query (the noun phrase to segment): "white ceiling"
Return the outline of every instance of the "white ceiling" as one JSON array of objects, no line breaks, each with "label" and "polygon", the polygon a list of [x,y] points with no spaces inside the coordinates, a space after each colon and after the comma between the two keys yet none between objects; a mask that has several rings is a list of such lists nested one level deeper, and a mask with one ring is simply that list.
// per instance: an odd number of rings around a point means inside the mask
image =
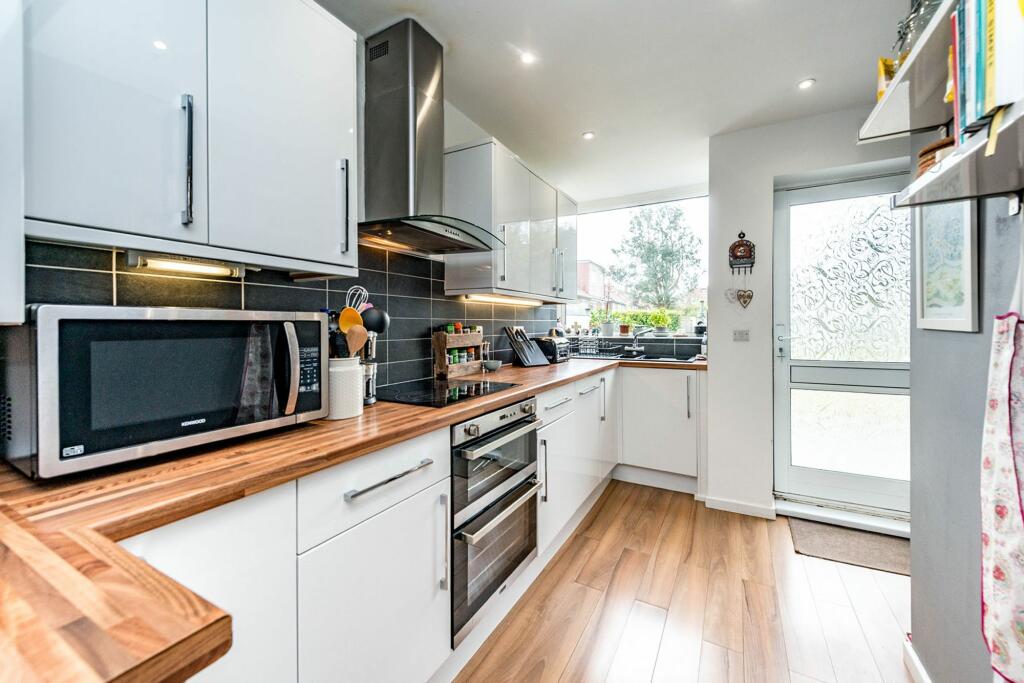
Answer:
[{"label": "white ceiling", "polygon": [[[445,47],[445,97],[519,155],[538,173],[582,202],[708,182],[708,138],[718,133],[873,103],[877,58],[890,52],[895,25],[910,4],[907,0],[426,0],[320,0],[360,34],[368,35],[407,15],[418,19]],[[518,58],[522,49],[536,53],[538,62],[525,67]],[[818,79],[815,88],[799,92],[795,83],[808,76]],[[593,129],[598,137],[587,143],[579,134]]]}]

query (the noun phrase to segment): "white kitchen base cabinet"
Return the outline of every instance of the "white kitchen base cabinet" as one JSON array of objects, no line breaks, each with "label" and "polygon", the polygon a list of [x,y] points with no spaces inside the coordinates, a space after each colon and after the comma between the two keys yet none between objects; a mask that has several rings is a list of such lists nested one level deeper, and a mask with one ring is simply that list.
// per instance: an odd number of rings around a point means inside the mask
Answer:
[{"label": "white kitchen base cabinet", "polygon": [[450,620],[451,599],[448,560],[450,546],[449,514],[450,480],[446,479],[399,503],[298,557],[299,680],[305,683],[408,683],[427,680],[449,655],[451,639]]},{"label": "white kitchen base cabinet", "polygon": [[600,473],[601,478],[608,476],[620,460],[622,443],[621,434],[622,409],[620,376],[616,370],[603,372],[598,376],[601,387],[601,416],[598,433],[599,437],[599,451]]},{"label": "white kitchen base cabinet", "polygon": [[579,499],[587,487],[587,476],[581,469],[582,460],[576,452],[577,424],[575,412],[570,412],[538,430],[539,443],[538,464],[539,477],[544,485],[539,496],[537,526],[538,554],[543,554],[564,526],[577,510]]},{"label": "white kitchen base cabinet", "polygon": [[630,465],[697,477],[699,407],[697,371],[689,370],[638,368],[619,368],[622,386],[622,463]]},{"label": "white kitchen base cabinet", "polygon": [[235,683],[239,681],[272,681],[282,683],[296,680],[297,627],[296,622],[296,484],[291,482],[124,540],[121,546],[231,615],[233,642],[226,655],[198,673],[192,680],[207,683]]}]

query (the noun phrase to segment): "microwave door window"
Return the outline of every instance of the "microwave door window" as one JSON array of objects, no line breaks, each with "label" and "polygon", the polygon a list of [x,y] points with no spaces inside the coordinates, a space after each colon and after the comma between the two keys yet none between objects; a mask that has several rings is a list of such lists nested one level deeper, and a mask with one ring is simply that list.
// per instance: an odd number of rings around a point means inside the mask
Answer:
[{"label": "microwave door window", "polygon": [[63,321],[60,330],[60,424],[62,456],[71,457],[197,433],[281,416],[282,387],[287,390],[287,377],[279,378],[288,362],[277,357],[288,352],[277,324],[222,321],[131,321]]}]

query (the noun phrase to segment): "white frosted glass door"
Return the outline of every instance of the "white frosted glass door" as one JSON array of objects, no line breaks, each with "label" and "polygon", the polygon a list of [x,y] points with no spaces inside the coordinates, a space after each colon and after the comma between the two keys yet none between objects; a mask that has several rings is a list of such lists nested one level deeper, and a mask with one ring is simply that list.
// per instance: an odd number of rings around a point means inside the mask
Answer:
[{"label": "white frosted glass door", "polygon": [[889,209],[889,198],[906,183],[904,176],[777,192],[775,206],[774,296],[775,336],[775,490],[782,497],[844,507],[875,508],[901,517],[909,510],[909,367],[911,232],[909,211]]}]

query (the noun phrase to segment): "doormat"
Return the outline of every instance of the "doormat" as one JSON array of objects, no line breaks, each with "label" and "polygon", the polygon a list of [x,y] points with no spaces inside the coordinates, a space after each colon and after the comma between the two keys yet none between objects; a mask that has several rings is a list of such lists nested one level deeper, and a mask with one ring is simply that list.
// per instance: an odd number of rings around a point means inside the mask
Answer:
[{"label": "doormat", "polygon": [[876,533],[793,518],[789,518],[794,549],[801,554],[910,576],[910,543],[907,539]]}]

